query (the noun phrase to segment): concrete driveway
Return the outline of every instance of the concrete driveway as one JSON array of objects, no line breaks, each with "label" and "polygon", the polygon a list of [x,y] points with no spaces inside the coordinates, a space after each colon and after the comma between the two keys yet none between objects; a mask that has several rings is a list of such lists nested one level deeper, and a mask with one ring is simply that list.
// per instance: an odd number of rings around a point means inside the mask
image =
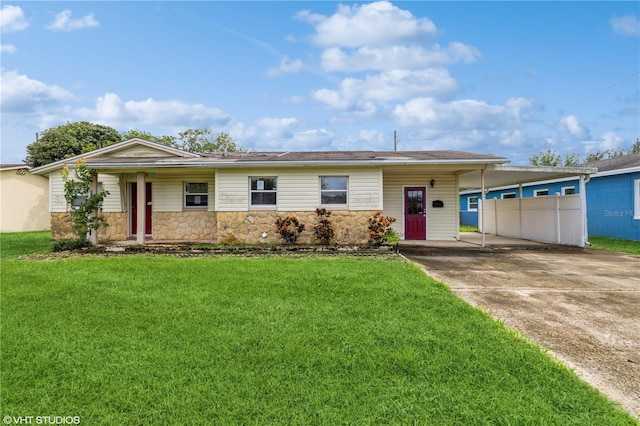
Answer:
[{"label": "concrete driveway", "polygon": [[640,256],[613,253],[587,248],[583,249],[540,244],[522,244],[515,240],[515,244],[490,245],[486,248],[464,243],[429,246],[400,245],[400,252],[420,265],[430,276],[447,284],[453,292],[473,305],[479,307],[551,352],[584,379],[636,417],[640,416]]}]

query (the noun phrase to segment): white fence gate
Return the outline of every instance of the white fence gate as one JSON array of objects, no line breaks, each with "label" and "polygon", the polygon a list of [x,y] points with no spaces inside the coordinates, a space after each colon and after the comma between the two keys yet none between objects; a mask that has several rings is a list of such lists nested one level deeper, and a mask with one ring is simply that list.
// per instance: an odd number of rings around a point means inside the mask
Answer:
[{"label": "white fence gate", "polygon": [[[579,194],[573,195],[558,195],[527,198],[495,199],[485,200],[485,206],[479,205],[479,230],[488,233],[507,237],[583,247],[586,239],[586,224],[583,219],[583,213],[581,207],[581,198]],[[482,218],[482,211],[484,207],[484,222]]]}]

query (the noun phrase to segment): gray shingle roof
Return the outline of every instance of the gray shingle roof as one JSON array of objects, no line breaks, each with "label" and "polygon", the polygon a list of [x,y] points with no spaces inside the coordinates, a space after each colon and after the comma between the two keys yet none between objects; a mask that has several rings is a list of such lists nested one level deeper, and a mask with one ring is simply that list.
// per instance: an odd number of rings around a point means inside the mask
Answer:
[{"label": "gray shingle roof", "polygon": [[623,156],[610,158],[608,159],[587,163],[586,166],[595,167],[598,169],[598,172],[603,172],[615,170],[625,169],[635,167],[640,167],[640,153]]}]

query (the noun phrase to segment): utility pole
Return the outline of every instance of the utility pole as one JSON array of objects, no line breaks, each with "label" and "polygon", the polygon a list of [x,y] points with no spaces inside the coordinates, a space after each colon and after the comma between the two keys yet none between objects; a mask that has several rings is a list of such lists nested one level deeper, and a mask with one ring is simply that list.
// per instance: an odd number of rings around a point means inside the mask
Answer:
[{"label": "utility pole", "polygon": [[397,133],[395,129],[394,132],[394,152],[397,151]]}]

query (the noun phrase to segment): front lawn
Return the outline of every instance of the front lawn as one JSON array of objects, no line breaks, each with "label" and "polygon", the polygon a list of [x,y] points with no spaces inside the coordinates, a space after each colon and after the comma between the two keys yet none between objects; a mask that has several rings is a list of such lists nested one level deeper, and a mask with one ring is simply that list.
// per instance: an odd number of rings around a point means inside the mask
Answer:
[{"label": "front lawn", "polygon": [[[195,258],[128,256],[104,258],[89,257],[39,261],[4,258],[2,262],[0,416],[79,416],[82,424],[461,424],[635,424],[633,419],[536,347],[451,294],[445,286],[426,277],[419,268],[394,257],[364,258],[310,256],[245,258],[229,257]],[[2,251],[13,243],[4,235]]]}]

